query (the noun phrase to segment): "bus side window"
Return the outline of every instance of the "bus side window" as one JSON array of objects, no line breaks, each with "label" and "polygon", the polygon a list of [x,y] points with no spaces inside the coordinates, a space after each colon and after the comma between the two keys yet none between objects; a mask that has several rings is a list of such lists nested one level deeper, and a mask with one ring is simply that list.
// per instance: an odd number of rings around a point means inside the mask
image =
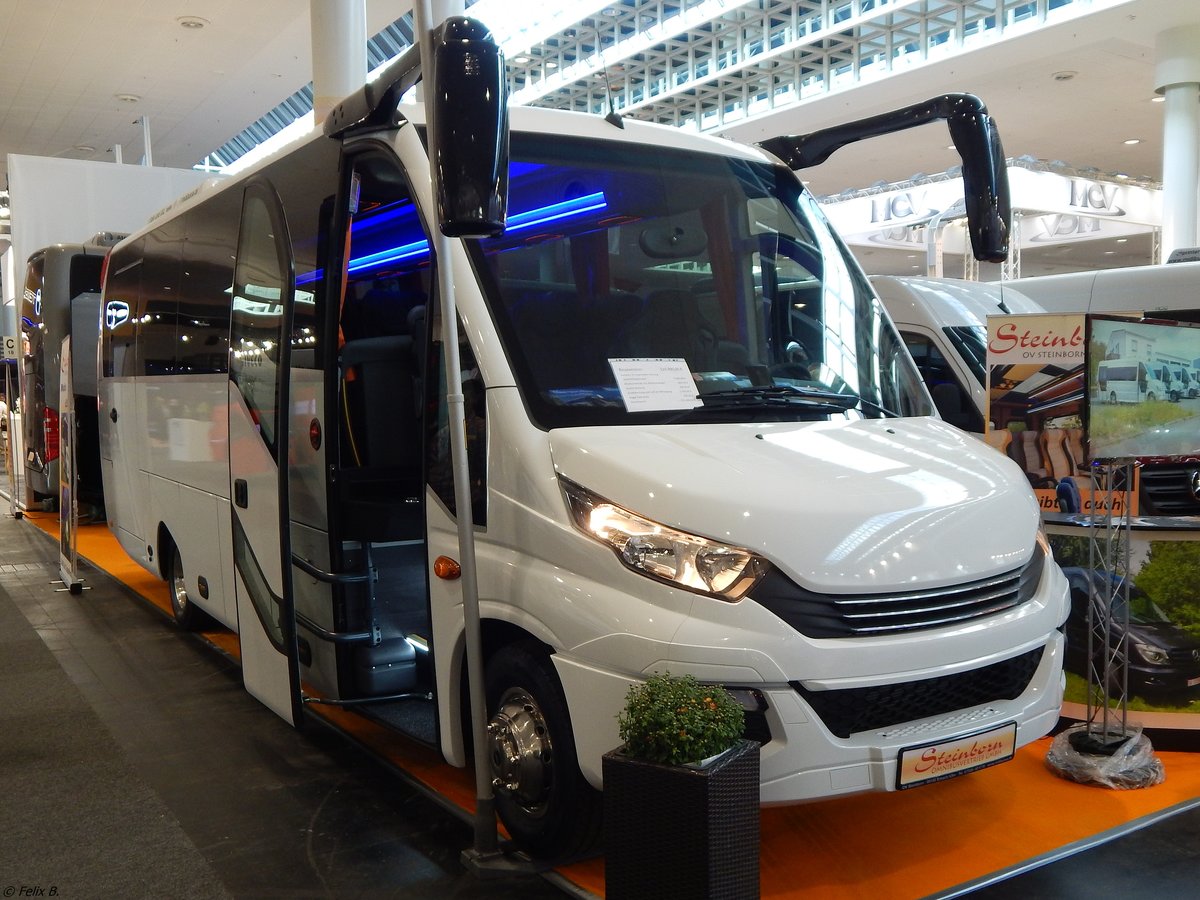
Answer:
[{"label": "bus side window", "polygon": [[141,286],[141,315],[138,344],[139,362],[139,375],[174,375],[177,369],[178,323],[179,294],[183,240],[183,224],[181,219],[175,219],[165,224],[163,228],[148,234],[144,240],[144,257]]},{"label": "bus side window", "polygon": [[113,256],[105,288],[101,345],[103,377],[110,378],[136,376],[136,332],[141,313],[140,308],[143,241],[138,241],[125,252]]},{"label": "bus side window", "polygon": [[980,433],[984,431],[982,420],[973,401],[960,384],[952,367],[935,343],[927,337],[918,333],[903,331],[901,336],[931,394],[939,413],[944,420],[964,430]]},{"label": "bus side window", "polygon": [[410,335],[410,316],[415,307],[424,307],[428,299],[431,267],[431,251],[407,183],[392,159],[376,154],[369,154],[355,160],[351,185],[353,213],[348,243],[349,259],[345,272],[346,284],[341,306],[340,325],[345,342],[369,337]]},{"label": "bus side window", "polygon": [[231,261],[236,251],[236,235],[231,226],[240,216],[236,193],[228,192],[188,212],[185,217],[187,239],[185,245],[179,305],[178,373],[183,374],[226,374],[228,369],[228,339],[230,323],[229,291],[232,283]]},{"label": "bus side window", "polygon": [[[417,493],[420,485],[422,387],[420,362],[425,348],[424,318],[431,275],[431,251],[407,181],[392,157],[370,152],[355,158],[348,186],[351,217],[346,243],[345,288],[340,301],[339,352],[341,358],[342,446],[340,457],[342,467],[390,468]],[[380,377],[387,377],[389,384],[379,385]]]},{"label": "bus side window", "polygon": [[233,285],[230,375],[239,388],[258,426],[260,436],[273,455],[279,458],[276,443],[276,411],[279,355],[283,334],[283,291],[288,281],[284,253],[271,216],[267,191],[252,185],[245,193]]},{"label": "bus side window", "polygon": [[[457,515],[450,444],[449,419],[443,349],[442,321],[439,306],[434,304],[430,317],[430,330],[433,342],[428,355],[425,382],[437,388],[429,393],[427,408],[430,412],[426,417],[426,469],[428,483],[453,516]],[[485,526],[487,510],[486,498],[487,456],[485,387],[460,321],[459,326],[459,352],[462,375],[473,525]]]}]

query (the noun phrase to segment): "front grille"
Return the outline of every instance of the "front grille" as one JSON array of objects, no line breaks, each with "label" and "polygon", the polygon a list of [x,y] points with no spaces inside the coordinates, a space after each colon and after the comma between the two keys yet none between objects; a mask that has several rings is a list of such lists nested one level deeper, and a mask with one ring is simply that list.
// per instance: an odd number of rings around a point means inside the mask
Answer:
[{"label": "front grille", "polygon": [[940,627],[998,613],[1019,606],[1032,598],[1039,584],[1046,556],[1039,542],[1032,558],[1025,566],[997,576],[945,587],[906,592],[855,594],[823,594],[806,590],[793,582],[776,569],[772,569],[754,589],[751,596],[802,634],[815,638],[838,637],[862,637]]},{"label": "front grille", "polygon": [[846,738],[855,733],[880,729],[906,722],[944,714],[990,702],[1015,699],[1025,691],[1040,662],[1044,648],[1039,648],[1017,657],[963,673],[883,686],[812,692],[796,681],[790,684],[805,700],[829,730],[839,738]]},{"label": "front grille", "polygon": [[1200,468],[1200,463],[1193,462],[1184,464],[1168,464],[1150,463],[1140,467],[1140,514],[1147,515],[1193,516],[1200,515],[1200,498],[1193,492],[1192,485],[1195,474]]},{"label": "front grille", "polygon": [[1168,661],[1171,665],[1185,667],[1194,666],[1200,662],[1200,650],[1194,650],[1190,648],[1172,648],[1168,650]]}]

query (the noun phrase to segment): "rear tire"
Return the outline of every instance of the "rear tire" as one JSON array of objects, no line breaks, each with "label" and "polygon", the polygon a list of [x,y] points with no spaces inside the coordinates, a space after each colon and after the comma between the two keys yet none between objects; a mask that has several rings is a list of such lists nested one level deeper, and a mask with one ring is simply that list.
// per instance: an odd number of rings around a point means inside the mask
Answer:
[{"label": "rear tire", "polygon": [[187,591],[186,576],[184,571],[180,554],[177,547],[172,546],[167,580],[174,618],[179,627],[188,631],[198,630],[210,624],[211,618],[191,601]]},{"label": "rear tire", "polygon": [[495,801],[501,820],[518,845],[536,857],[562,859],[580,856],[597,842],[601,830],[601,794],[590,786],[579,770],[567,704],[552,663],[537,644],[514,644],[499,650],[486,666],[486,690],[488,705],[488,750],[496,788]]}]

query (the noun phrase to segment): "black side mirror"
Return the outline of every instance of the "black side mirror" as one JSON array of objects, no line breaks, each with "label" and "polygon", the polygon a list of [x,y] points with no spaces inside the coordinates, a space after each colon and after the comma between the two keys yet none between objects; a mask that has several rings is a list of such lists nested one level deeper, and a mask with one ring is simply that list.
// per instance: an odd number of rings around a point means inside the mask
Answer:
[{"label": "black side mirror", "polygon": [[430,146],[439,181],[437,201],[442,232],[449,237],[480,237],[500,235],[505,230],[507,209],[509,142],[506,75],[503,55],[488,28],[476,20],[461,16],[448,18],[435,36],[429,101],[434,125]]},{"label": "black side mirror", "polygon": [[782,136],[761,142],[759,146],[779,157],[793,170],[823,163],[834,151],[847,144],[866,138],[892,133],[939,119],[946,119],[952,138],[961,158],[968,225],[974,256],[982,261],[999,262],[1007,258],[1011,224],[1011,207],[1005,157],[995,123],[978,97],[968,94],[947,94],[905,108],[804,135]]}]

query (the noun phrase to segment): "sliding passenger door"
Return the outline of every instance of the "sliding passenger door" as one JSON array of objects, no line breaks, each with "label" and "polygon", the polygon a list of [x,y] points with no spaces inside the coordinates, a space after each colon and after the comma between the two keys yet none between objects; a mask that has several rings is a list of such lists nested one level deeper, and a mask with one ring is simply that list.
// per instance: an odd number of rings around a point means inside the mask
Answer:
[{"label": "sliding passenger door", "polygon": [[236,596],[243,677],[246,690],[290,723],[298,722],[300,707],[295,625],[287,547],[287,406],[290,320],[295,278],[287,230],[278,197],[267,182],[251,183],[244,195],[233,287],[228,391],[231,512]]}]

